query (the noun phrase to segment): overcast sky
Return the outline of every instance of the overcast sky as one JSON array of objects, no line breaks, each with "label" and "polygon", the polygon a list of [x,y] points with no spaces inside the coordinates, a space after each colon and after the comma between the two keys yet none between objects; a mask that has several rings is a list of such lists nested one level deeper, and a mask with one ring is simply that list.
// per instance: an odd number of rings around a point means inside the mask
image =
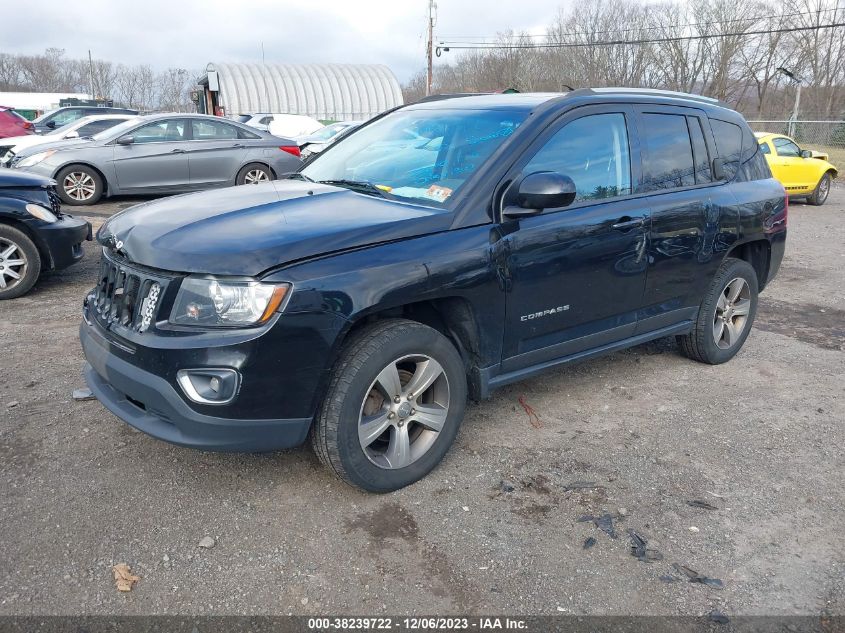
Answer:
[{"label": "overcast sky", "polygon": [[[93,57],[128,64],[146,63],[158,69],[172,66],[201,71],[209,61],[259,61],[263,40],[267,61],[294,63],[384,63],[391,68],[402,82],[425,66],[425,34],[428,0],[325,0],[321,2],[302,0],[187,0],[147,0],[141,2],[118,0],[75,0],[71,2],[29,0],[14,10],[4,10],[0,22],[0,52],[35,54],[49,47],[64,48],[68,57],[86,57],[90,47]],[[509,29],[541,32],[567,0],[439,0],[435,37],[446,36],[491,35]]]}]

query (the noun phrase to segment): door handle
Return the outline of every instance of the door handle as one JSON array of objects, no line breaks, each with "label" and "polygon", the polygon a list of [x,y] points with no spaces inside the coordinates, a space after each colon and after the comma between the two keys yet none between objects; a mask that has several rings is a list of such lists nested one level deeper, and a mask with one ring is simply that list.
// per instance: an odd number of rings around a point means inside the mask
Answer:
[{"label": "door handle", "polygon": [[641,227],[645,224],[645,218],[643,217],[632,218],[629,216],[624,216],[615,223],[611,225],[611,229],[624,231]]},{"label": "door handle", "polygon": [[178,154],[185,153],[185,150],[181,149],[175,149],[171,150],[172,155],[173,154]]},{"label": "door handle", "polygon": [[231,147],[235,148],[243,148],[246,146],[243,144],[236,144]]}]

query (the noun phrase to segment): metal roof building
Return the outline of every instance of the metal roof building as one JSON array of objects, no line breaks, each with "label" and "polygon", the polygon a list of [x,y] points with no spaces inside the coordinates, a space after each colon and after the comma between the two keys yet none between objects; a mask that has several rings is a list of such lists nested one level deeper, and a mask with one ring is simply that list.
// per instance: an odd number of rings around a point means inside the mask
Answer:
[{"label": "metal roof building", "polygon": [[210,63],[198,83],[203,86],[204,96],[199,107],[206,112],[226,115],[263,112],[301,114],[324,120],[353,120],[366,119],[404,102],[400,85],[394,74],[385,65],[344,64]]}]

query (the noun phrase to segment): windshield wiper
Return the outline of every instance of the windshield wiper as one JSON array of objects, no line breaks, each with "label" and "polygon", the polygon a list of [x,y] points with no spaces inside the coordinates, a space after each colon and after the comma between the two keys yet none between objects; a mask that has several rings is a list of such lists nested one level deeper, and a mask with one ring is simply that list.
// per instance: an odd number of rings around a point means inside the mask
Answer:
[{"label": "windshield wiper", "polygon": [[334,180],[327,180],[317,181],[321,184],[324,184],[348,188],[354,191],[370,194],[375,194],[381,197],[387,198],[391,197],[388,192],[369,181],[359,181],[344,179],[338,179]]}]

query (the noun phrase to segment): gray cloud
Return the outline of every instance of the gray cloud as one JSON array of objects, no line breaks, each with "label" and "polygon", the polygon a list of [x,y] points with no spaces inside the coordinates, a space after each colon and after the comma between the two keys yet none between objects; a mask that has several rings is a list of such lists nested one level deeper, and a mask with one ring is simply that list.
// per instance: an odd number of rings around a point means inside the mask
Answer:
[{"label": "gray cloud", "polygon": [[[208,61],[260,61],[262,40],[268,61],[295,63],[318,62],[385,63],[404,81],[424,66],[427,0],[336,0],[308,3],[285,0],[250,0],[245,2],[148,0],[142,3],[104,0],[79,0],[61,3],[38,0],[27,2],[25,10],[4,12],[0,33],[0,52],[37,54],[48,47],[64,48],[68,57],[86,57],[89,48],[95,58],[130,64],[151,64],[154,68],[179,67],[200,71]],[[507,29],[541,32],[557,12],[561,0],[522,0],[518,3],[483,0],[440,0],[435,35],[491,35]]]}]

